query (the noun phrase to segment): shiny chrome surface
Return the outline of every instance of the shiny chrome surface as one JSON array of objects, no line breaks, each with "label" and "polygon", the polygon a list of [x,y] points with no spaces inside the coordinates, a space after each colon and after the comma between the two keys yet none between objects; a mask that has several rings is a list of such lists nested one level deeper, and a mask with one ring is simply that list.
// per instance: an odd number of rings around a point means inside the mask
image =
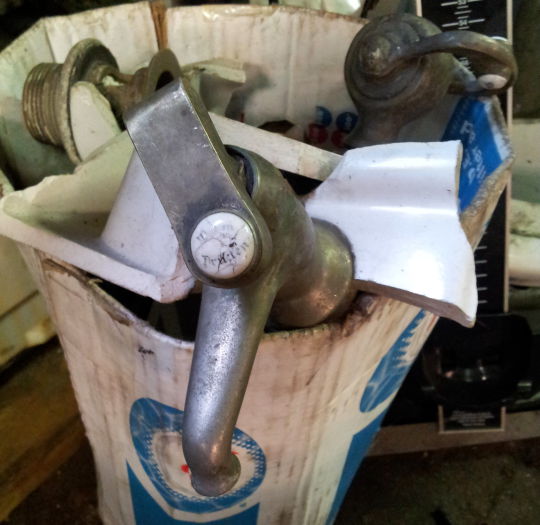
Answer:
[{"label": "shiny chrome surface", "polygon": [[[312,221],[289,185],[275,167],[256,154],[237,148],[225,149],[198,95],[179,79],[157,92],[128,116],[127,127],[138,153],[175,232],[188,267],[204,284],[193,359],[186,399],[183,433],[183,450],[192,475],[193,487],[203,495],[216,496],[232,488],[239,477],[240,465],[231,452],[231,440],[259,343],[270,315],[277,324],[288,327],[310,326],[343,313],[352,298],[353,261],[347,243],[330,224]],[[254,233],[257,261],[237,278],[217,278],[204,272],[201,262],[193,259],[192,233],[206,219],[230,214],[240,217]],[[224,255],[232,245],[218,232],[210,239]]]}]

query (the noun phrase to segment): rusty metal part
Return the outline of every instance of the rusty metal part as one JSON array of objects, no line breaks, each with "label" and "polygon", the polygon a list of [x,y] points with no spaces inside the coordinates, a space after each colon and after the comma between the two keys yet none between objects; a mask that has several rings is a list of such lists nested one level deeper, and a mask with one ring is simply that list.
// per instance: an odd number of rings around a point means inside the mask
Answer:
[{"label": "rusty metal part", "polygon": [[[352,147],[394,142],[402,126],[436,107],[447,92],[463,94],[486,95],[499,93],[509,88],[516,79],[517,67],[510,45],[506,41],[467,31],[451,31],[442,33],[437,26],[423,18],[408,14],[380,17],[362,28],[351,43],[345,62],[345,78],[349,93],[359,112],[359,122],[346,141]],[[453,56],[467,57],[474,75]]]},{"label": "rusty metal part", "polygon": [[153,56],[148,66],[138,70],[132,75],[118,74],[112,78],[112,82],[107,83],[105,78],[98,84],[98,88],[106,97],[109,101],[117,117],[122,118],[127,110],[139,103],[155,91],[164,86],[181,75],[181,69],[173,52],[169,49],[163,49]]},{"label": "rusty metal part", "polygon": [[109,50],[100,42],[94,39],[85,39],[74,45],[63,64],[53,63],[42,63],[35,66],[28,75],[24,85],[22,101],[24,121],[28,130],[34,138],[44,143],[64,148],[71,161],[76,164],[82,162],[73,137],[70,115],[70,89],[76,82],[87,81],[95,85],[109,101],[117,119],[121,126],[124,112],[153,92],[180,75],[180,68],[173,53],[167,49],[158,52],[152,59],[148,67],[142,68],[132,75],[127,75],[120,72],[116,60]]},{"label": "rusty metal part", "polygon": [[117,63],[111,52],[98,41],[93,39],[86,39],[79,42],[72,48],[63,64],[49,63],[38,64],[30,72],[24,84],[22,102],[24,120],[27,128],[34,138],[45,143],[63,147],[72,161],[77,164],[80,160],[71,131],[70,112],[70,87],[78,81],[86,81],[95,82],[98,77],[118,69]]}]

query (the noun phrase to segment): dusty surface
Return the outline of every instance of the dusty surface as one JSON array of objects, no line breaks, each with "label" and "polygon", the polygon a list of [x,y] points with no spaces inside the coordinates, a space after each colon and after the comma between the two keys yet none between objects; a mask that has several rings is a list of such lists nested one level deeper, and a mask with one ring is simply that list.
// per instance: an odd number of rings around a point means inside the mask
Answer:
[{"label": "dusty surface", "polygon": [[350,490],[337,520],[336,524],[380,525],[535,525],[540,523],[540,440],[530,440],[497,445],[484,446],[425,453],[369,458],[365,461]]},{"label": "dusty surface", "polygon": [[96,481],[91,451],[87,441],[78,452],[49,478],[43,485],[35,491],[13,512],[5,523],[20,525],[102,525],[97,510]]},{"label": "dusty surface", "polygon": [[[368,458],[355,479],[336,522],[338,525],[537,525],[540,521],[540,439],[497,445],[448,450],[430,453]],[[95,481],[89,446],[85,444],[70,460],[13,512],[7,524],[16,525],[50,524],[58,525],[101,525],[96,508]]]}]

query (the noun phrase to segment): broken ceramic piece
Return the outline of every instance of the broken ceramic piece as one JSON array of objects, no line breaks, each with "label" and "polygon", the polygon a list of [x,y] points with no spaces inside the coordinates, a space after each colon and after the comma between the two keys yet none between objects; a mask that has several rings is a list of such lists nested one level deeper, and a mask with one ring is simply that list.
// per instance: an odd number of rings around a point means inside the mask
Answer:
[{"label": "broken ceramic piece", "polygon": [[330,222],[338,227],[350,242],[355,258],[355,278],[359,289],[391,297],[429,310],[440,316],[447,317],[467,326],[474,324],[477,300],[473,254],[459,220],[457,198],[457,186],[461,157],[461,145],[458,141],[428,143],[400,143],[362,148],[347,152],[330,177],[306,199],[306,209],[312,217]]},{"label": "broken ceramic piece", "polygon": [[[456,194],[456,180],[460,159],[460,143],[411,143],[375,146],[351,151],[346,154],[330,177],[305,202],[310,216],[334,223],[350,241],[356,256],[355,278],[360,289],[389,296],[421,306],[465,324],[472,324],[476,304],[476,290],[471,250],[459,223]],[[125,176],[126,166],[133,149],[128,137],[123,133],[77,170],[75,177],[49,177],[33,188],[12,194],[1,202],[0,231],[14,239],[42,250],[123,287],[161,302],[170,302],[186,297],[195,281],[185,266],[169,222],[137,156],[133,155]],[[267,158],[277,157],[276,140],[280,147],[290,146],[278,167],[323,179],[341,157],[281,136],[218,117],[214,121],[225,142],[250,147],[252,140],[249,129],[270,140],[259,142],[258,152]],[[228,128],[229,136],[224,137],[221,130]]]}]

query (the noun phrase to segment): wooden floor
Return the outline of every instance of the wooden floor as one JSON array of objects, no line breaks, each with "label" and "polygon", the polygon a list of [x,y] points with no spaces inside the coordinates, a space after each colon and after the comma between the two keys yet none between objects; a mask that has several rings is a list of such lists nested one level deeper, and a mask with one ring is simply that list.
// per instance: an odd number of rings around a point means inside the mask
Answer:
[{"label": "wooden floor", "polygon": [[78,412],[66,365],[58,343],[54,340],[46,345],[29,350],[0,375],[0,520],[4,519],[25,497],[35,489],[79,449],[84,440],[84,431]]}]

